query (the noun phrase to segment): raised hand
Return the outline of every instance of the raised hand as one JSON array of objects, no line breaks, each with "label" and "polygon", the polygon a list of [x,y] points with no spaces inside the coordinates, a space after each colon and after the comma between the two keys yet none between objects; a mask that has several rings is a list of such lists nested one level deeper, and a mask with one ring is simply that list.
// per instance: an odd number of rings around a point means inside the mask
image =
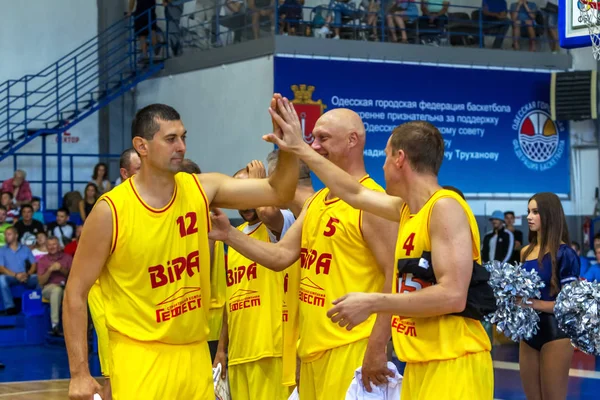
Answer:
[{"label": "raised hand", "polygon": [[231,227],[230,221],[226,215],[218,208],[211,209],[211,223],[212,227],[208,235],[209,239],[216,240],[224,242],[228,239],[228,234]]},{"label": "raised hand", "polygon": [[261,161],[257,160],[254,160],[247,164],[248,175],[250,179],[261,179],[266,178],[266,171],[264,165]]},{"label": "raised hand", "polygon": [[303,149],[303,146],[307,146],[302,137],[302,131],[300,121],[293,104],[286,98],[277,99],[277,109],[269,108],[269,113],[280,129],[270,134],[263,136],[263,140],[277,145],[281,150],[296,153]]}]

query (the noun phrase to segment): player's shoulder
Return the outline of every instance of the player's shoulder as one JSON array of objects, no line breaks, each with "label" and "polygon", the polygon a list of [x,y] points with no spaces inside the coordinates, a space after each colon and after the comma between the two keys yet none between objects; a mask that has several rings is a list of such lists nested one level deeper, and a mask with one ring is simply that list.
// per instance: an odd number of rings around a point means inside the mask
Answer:
[{"label": "player's shoulder", "polygon": [[380,192],[385,192],[385,189],[372,178],[368,175],[367,174],[360,182],[362,185],[369,189]]}]

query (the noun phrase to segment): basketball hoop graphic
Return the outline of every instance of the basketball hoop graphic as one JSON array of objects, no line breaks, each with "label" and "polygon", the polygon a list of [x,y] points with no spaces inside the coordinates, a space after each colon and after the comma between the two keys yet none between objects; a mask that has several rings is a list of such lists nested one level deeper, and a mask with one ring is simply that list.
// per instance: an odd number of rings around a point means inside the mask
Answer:
[{"label": "basketball hoop graphic", "polygon": [[598,13],[598,10],[600,6],[596,0],[573,0],[575,1],[580,12],[578,19],[579,22],[584,24],[588,27],[593,49],[593,55],[596,60],[600,60],[600,17]]}]

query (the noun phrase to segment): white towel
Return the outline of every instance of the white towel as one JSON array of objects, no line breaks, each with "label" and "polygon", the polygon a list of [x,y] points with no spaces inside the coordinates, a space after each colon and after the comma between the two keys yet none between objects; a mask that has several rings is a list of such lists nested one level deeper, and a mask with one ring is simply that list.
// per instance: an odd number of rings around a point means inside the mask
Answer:
[{"label": "white towel", "polygon": [[230,390],[229,385],[228,377],[226,374],[225,379],[221,379],[222,365],[219,363],[216,368],[213,368],[213,379],[214,387],[216,398],[216,400],[231,400]]},{"label": "white towel", "polygon": [[299,400],[299,396],[298,389],[297,386],[295,389],[288,399],[289,400]]},{"label": "white towel", "polygon": [[356,370],[352,381],[346,395],[345,400],[400,400],[402,377],[393,363],[388,362],[387,367],[394,373],[394,377],[388,377],[388,385],[383,385],[375,386],[371,384],[372,390],[370,393],[366,391],[361,379],[362,375],[361,366]]}]

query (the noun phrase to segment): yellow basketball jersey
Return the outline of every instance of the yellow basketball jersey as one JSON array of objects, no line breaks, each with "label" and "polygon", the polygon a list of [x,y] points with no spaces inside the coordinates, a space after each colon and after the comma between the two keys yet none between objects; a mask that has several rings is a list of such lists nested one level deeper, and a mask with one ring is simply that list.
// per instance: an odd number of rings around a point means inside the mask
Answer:
[{"label": "yellow basketball jersey", "polygon": [[223,309],[226,299],[226,259],[223,242],[218,241],[214,243],[213,258],[211,265],[211,298],[209,314],[209,334],[208,341],[214,341],[219,340],[222,326],[223,316]]},{"label": "yellow basketball jersey", "polygon": [[[228,323],[229,346],[228,351],[229,365],[235,365],[253,361],[267,357],[281,357],[282,351],[283,273],[272,271],[243,256],[230,246],[228,249],[226,303]],[[270,241],[268,229],[263,223],[259,223],[250,231],[245,234],[255,239],[266,242]],[[249,224],[245,223],[237,227],[242,233]]]},{"label": "yellow basketball jersey", "polygon": [[130,179],[101,197],[112,209],[113,227],[111,253],[100,277],[100,281],[106,301],[106,322],[108,329],[139,341],[155,341],[170,344],[184,344],[206,341],[208,333],[207,313],[210,306],[210,258],[208,246],[208,233],[210,225],[208,200],[200,183],[194,174],[180,173],[175,176],[175,187],[171,201],[162,209],[152,208],[140,197],[135,187],[135,179]]},{"label": "yellow basketball jersey", "polygon": [[285,386],[292,386],[296,384],[297,348],[299,333],[299,302],[300,268],[300,262],[298,261],[284,271],[284,297],[283,312],[282,367],[282,384]]},{"label": "yellow basketball jersey", "polygon": [[[305,363],[317,357],[324,351],[355,342],[370,336],[376,316],[372,316],[362,324],[349,331],[332,322],[325,313],[333,306],[332,302],[350,292],[378,292],[382,291],[385,278],[363,237],[362,228],[362,211],[352,207],[338,198],[327,200],[329,189],[325,188],[315,194],[307,207],[302,230],[301,263],[299,299],[300,328],[298,354]],[[381,187],[367,175],[359,182],[369,189],[383,191]]]},{"label": "yellow basketball jersey", "polygon": [[[420,318],[409,318],[401,316],[392,316],[392,335],[395,352],[400,360],[407,362],[424,362],[457,358],[467,354],[491,350],[491,343],[481,323],[477,320],[454,315],[447,315],[438,317]],[[432,266],[429,227],[431,213],[435,204],[439,199],[450,197],[459,202],[468,218],[472,235],[472,247],[463,251],[471,252],[474,263],[481,264],[479,231],[475,218],[466,202],[455,192],[447,190],[439,190],[432,196],[418,213],[413,215],[405,203],[401,211],[400,225],[395,254],[397,269],[394,279],[394,292],[399,293],[409,293],[432,285],[434,277],[434,266]]]}]

